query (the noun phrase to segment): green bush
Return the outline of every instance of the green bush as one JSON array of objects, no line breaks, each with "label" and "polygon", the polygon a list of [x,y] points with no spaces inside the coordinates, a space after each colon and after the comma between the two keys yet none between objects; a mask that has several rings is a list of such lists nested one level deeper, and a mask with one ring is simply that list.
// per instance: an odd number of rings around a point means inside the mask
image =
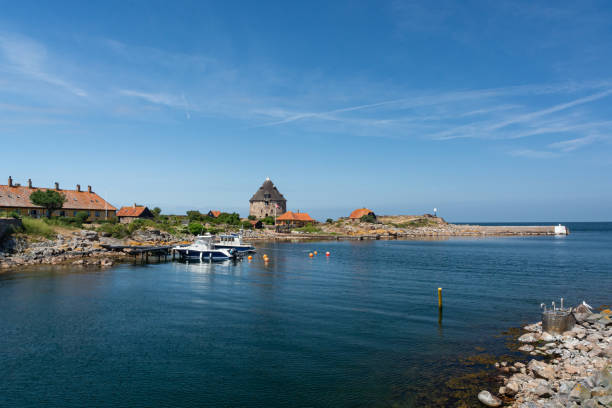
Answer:
[{"label": "green bush", "polygon": [[96,223],[101,224],[116,224],[119,222],[117,217],[113,216],[112,216],[107,219],[96,220]]},{"label": "green bush", "polygon": [[11,218],[20,219],[21,217],[21,216],[17,211],[13,210],[11,211],[0,211],[0,217],[5,218]]},{"label": "green bush", "polygon": [[263,224],[269,225],[273,225],[275,224],[275,220],[274,217],[270,216],[266,217],[261,220]]},{"label": "green bush", "polygon": [[193,235],[200,235],[206,232],[206,228],[204,228],[203,224],[202,224],[198,222],[190,222],[187,228],[189,233]]},{"label": "green bush", "polygon": [[191,221],[201,221],[203,216],[199,211],[195,210],[191,210],[186,212],[188,220]]},{"label": "green bush", "polygon": [[250,220],[256,220],[256,217],[253,215],[249,215],[248,218]]},{"label": "green bush", "polygon": [[253,229],[253,225],[248,221],[243,221],[242,224],[242,228],[245,229]]},{"label": "green bush", "polygon": [[234,212],[235,213],[221,213],[216,219],[217,223],[232,225],[237,225],[235,226],[241,225],[241,222],[239,214]]},{"label": "green bush", "polygon": [[85,211],[78,211],[75,216],[75,218],[79,219],[81,223],[81,224],[87,222],[87,221],[89,217],[89,212]]},{"label": "green bush", "polygon": [[56,234],[53,227],[49,225],[42,219],[36,219],[28,217],[23,217],[22,221],[24,233],[35,236],[43,237],[49,239],[54,238]]},{"label": "green bush", "polygon": [[76,217],[56,217],[52,218],[49,218],[42,220],[49,225],[59,226],[63,227],[72,228],[82,228],[82,220]]},{"label": "green bush", "polygon": [[375,223],[376,222],[376,218],[374,215],[370,214],[363,215],[360,219],[361,222]]},{"label": "green bush", "polygon": [[105,223],[100,226],[96,231],[109,234],[114,238],[122,239],[128,236],[129,234],[127,227],[123,224],[117,224]]},{"label": "green bush", "polygon": [[329,224],[333,223],[333,219],[332,218],[328,218],[326,221],[327,224]]}]

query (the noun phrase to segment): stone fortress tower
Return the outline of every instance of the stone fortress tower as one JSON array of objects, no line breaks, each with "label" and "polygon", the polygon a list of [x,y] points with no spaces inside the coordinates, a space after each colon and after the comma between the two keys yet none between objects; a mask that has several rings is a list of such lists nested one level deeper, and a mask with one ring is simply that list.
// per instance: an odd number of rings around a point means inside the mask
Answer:
[{"label": "stone fortress tower", "polygon": [[258,218],[263,218],[269,216],[280,216],[286,212],[286,200],[282,194],[276,188],[270,178],[267,178],[262,185],[256,192],[249,201],[250,201],[250,209],[249,214]]}]

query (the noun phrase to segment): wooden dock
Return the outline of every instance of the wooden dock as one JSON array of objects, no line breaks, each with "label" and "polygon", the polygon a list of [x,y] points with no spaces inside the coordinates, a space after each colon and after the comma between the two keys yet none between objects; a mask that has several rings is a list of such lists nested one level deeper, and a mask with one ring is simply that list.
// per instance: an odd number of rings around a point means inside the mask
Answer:
[{"label": "wooden dock", "polygon": [[141,262],[146,263],[149,261],[149,257],[156,257],[159,262],[163,258],[166,262],[171,255],[173,261],[175,256],[173,249],[174,245],[152,246],[122,245],[102,245],[100,246],[110,251],[121,252],[133,256],[135,261],[140,254],[140,258]]}]

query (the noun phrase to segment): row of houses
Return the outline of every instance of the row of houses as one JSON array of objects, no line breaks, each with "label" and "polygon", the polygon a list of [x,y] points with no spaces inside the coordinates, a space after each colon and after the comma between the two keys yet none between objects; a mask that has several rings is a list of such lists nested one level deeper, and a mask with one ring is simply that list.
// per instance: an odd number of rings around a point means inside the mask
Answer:
[{"label": "row of houses", "polygon": [[[62,208],[53,212],[51,216],[75,216],[79,212],[88,212],[90,221],[108,219],[116,216],[117,209],[101,197],[89,185],[84,191],[78,183],[75,189],[62,189],[57,181],[53,190],[60,192],[65,195],[66,200]],[[7,185],[0,185],[0,210],[8,212],[14,212],[20,215],[38,218],[47,215],[45,208],[33,204],[30,200],[30,196],[34,191],[41,190],[48,190],[51,188],[44,188],[33,186],[32,180],[28,179],[27,185],[22,185],[14,182],[12,178],[9,176]]]},{"label": "row of houses", "polygon": [[[106,220],[116,217],[123,223],[128,223],[139,218],[153,218],[154,214],[145,206],[135,205],[123,207],[118,210],[100,196],[88,185],[86,189],[82,189],[78,183],[75,189],[64,189],[56,182],[54,188],[37,187],[33,185],[32,180],[28,179],[27,186],[17,183],[9,176],[7,185],[0,185],[0,211],[13,212],[23,216],[42,217],[47,215],[45,208],[34,204],[30,200],[30,195],[37,190],[54,190],[64,195],[66,199],[62,208],[54,211],[50,216],[75,216],[80,212],[87,212],[89,221]],[[267,177],[263,184],[250,199],[250,218],[256,218],[251,221],[254,227],[261,227],[261,218],[274,217],[277,225],[300,227],[315,223],[308,213],[297,211],[287,211],[287,201],[268,177]],[[354,211],[350,214],[349,219],[360,219],[365,215],[376,215],[366,207]],[[210,210],[207,215],[216,219],[222,211]]]},{"label": "row of houses", "polygon": [[[50,188],[34,186],[30,178],[25,185],[17,184],[9,175],[7,185],[0,185],[0,211],[38,218],[46,216],[73,217],[82,212],[88,213],[88,221],[108,220],[116,217],[122,222],[127,223],[137,218],[153,218],[153,214],[147,207],[134,205],[122,208],[118,210],[94,191],[89,184],[85,190],[78,183],[74,189],[63,188],[56,182],[54,188]],[[64,195],[66,199],[61,209],[55,210],[49,215],[44,207],[33,204],[30,199],[30,195],[39,190],[53,190]]]}]

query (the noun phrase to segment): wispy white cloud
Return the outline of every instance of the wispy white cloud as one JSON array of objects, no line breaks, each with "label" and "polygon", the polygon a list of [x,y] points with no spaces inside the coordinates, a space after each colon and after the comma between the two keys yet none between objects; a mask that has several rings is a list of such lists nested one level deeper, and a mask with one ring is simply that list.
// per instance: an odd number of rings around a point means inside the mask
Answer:
[{"label": "wispy white cloud", "polygon": [[47,69],[47,50],[42,44],[22,36],[8,35],[0,33],[0,51],[3,57],[3,61],[2,66],[9,71],[23,76],[32,80],[41,81],[64,89],[78,96],[83,97],[87,96],[86,91]]},{"label": "wispy white cloud", "polygon": [[570,152],[593,143],[602,137],[595,135],[590,135],[588,136],[582,137],[553,143],[549,144],[548,147],[559,150],[563,152]]},{"label": "wispy white cloud", "polygon": [[608,96],[612,93],[612,88],[604,91],[591,95],[573,100],[569,102],[556,105],[548,108],[525,114],[519,115],[496,124],[488,128],[489,131],[502,128],[512,124],[529,121],[536,118],[571,108],[579,105],[598,100]]},{"label": "wispy white cloud", "polygon": [[510,155],[517,157],[531,158],[540,159],[546,159],[555,158],[559,157],[559,154],[554,152],[538,150],[528,149],[520,149],[518,150],[510,151]]},{"label": "wispy white cloud", "polygon": [[[513,150],[515,157],[550,157],[571,152],[588,143],[599,143],[602,139],[588,136],[609,133],[612,127],[604,106],[612,92],[612,81],[604,80],[511,86],[479,89],[437,90],[417,90],[354,78],[329,81],[316,74],[300,76],[268,66],[237,66],[202,55],[173,53],[153,48],[137,47],[111,40],[99,41],[95,44],[113,64],[90,65],[84,64],[75,69],[78,74],[69,81],[58,74],[66,72],[59,56],[41,43],[20,36],[0,34],[0,71],[10,72],[29,81],[38,80],[80,96],[88,95],[87,104],[57,105],[62,113],[40,110],[38,114],[50,116],[90,109],[98,114],[143,120],[176,120],[176,113],[184,114],[184,118],[210,117],[228,119],[240,129],[264,128],[338,134],[350,136],[403,139],[412,138],[440,141],[455,139],[481,139],[493,143],[500,139],[512,144],[514,139],[532,138],[538,148]],[[48,106],[49,94],[41,95],[41,108]],[[0,90],[12,85],[0,76]],[[75,86],[79,77],[86,87]],[[95,77],[96,81],[87,82],[88,77]],[[14,95],[18,87],[11,90]]]},{"label": "wispy white cloud", "polygon": [[123,95],[137,98],[145,101],[150,103],[162,105],[175,108],[184,108],[185,104],[180,98],[170,94],[164,93],[154,93],[128,89],[122,89],[118,92]]},{"label": "wispy white cloud", "polygon": [[118,91],[122,95],[138,98],[152,104],[161,105],[172,108],[183,109],[187,119],[191,119],[191,111],[192,109],[184,93],[177,97],[174,95],[166,93],[151,93],[127,89],[123,89]]}]

